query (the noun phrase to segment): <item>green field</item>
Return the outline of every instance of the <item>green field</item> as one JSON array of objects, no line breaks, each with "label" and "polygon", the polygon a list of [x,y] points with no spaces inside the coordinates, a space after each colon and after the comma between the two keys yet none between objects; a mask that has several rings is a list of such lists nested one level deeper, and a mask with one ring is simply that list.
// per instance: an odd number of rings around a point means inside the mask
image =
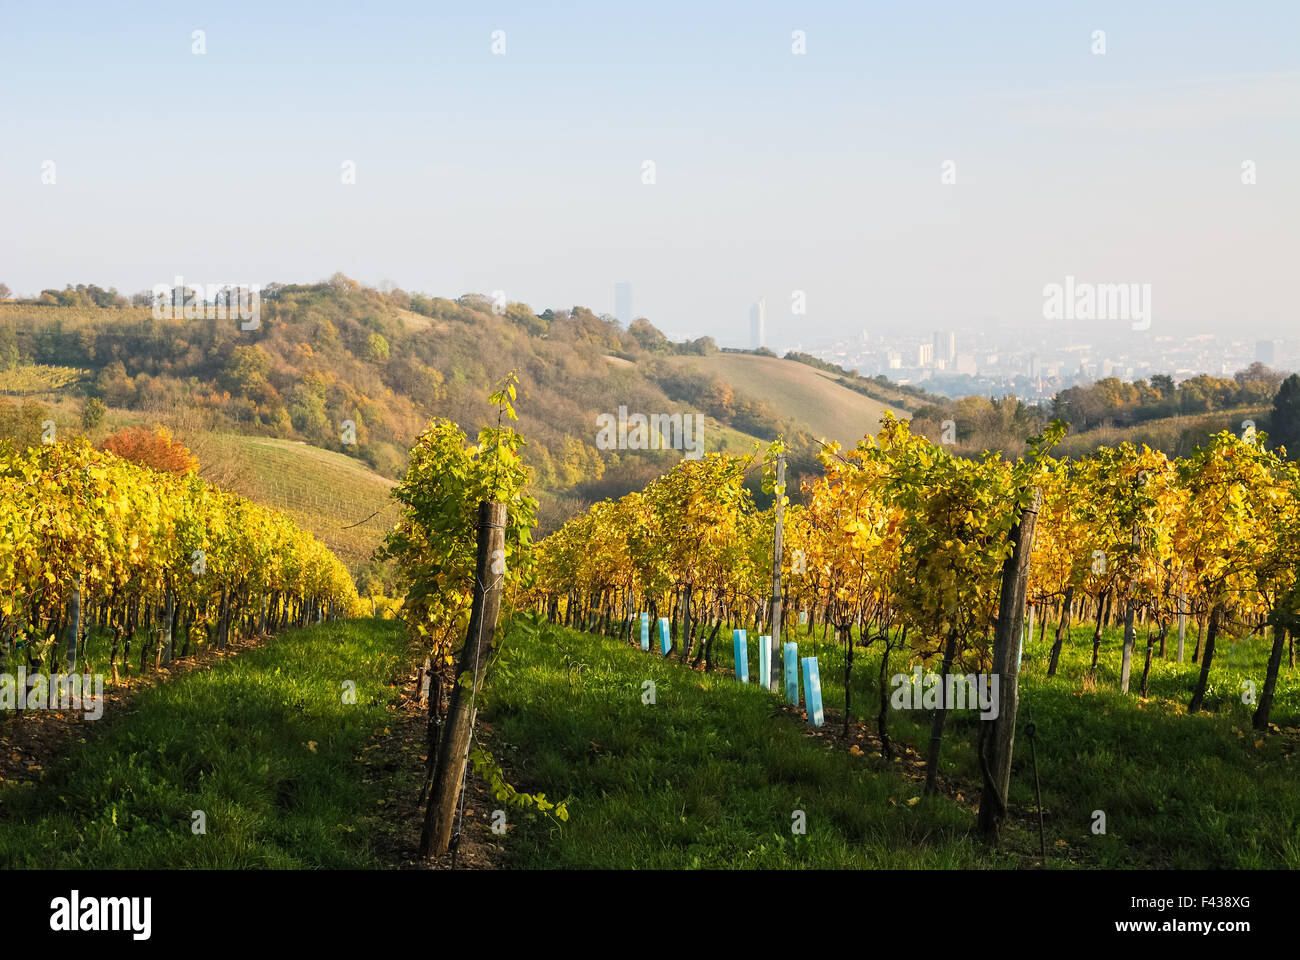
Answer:
[{"label": "green field", "polygon": [[295,441],[268,437],[225,434],[215,438],[217,447],[227,458],[242,461],[248,468],[240,471],[229,486],[237,493],[287,514],[332,549],[351,569],[367,560],[397,520],[398,508],[388,495],[395,483],[371,470],[366,464],[348,456]]},{"label": "green field", "polygon": [[719,353],[704,357],[682,357],[674,361],[683,366],[716,376],[732,385],[737,392],[762,401],[802,426],[815,437],[838,441],[850,449],[866,434],[873,434],[877,429],[881,415],[887,408],[899,417],[906,417],[910,412],[899,407],[892,407],[838,384],[832,376],[813,367],[793,361],[747,354]]}]

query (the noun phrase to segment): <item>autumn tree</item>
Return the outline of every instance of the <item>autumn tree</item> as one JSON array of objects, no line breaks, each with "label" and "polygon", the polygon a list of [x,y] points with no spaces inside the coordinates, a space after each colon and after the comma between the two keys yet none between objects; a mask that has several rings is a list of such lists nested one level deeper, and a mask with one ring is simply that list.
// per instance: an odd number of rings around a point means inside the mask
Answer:
[{"label": "autumn tree", "polygon": [[102,443],[100,448],[132,462],[150,467],[161,472],[182,475],[197,472],[198,461],[183,444],[173,438],[170,431],[164,426],[159,425],[151,429],[140,426],[125,428],[110,436]]}]

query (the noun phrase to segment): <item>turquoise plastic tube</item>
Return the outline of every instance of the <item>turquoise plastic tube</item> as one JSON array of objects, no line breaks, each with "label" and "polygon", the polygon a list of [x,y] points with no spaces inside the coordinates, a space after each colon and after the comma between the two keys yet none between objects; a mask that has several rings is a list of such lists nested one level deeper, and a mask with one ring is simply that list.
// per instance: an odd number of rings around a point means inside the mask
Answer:
[{"label": "turquoise plastic tube", "polygon": [[799,702],[799,670],[797,650],[797,642],[789,641],[783,644],[783,660],[787,700],[797,706]]},{"label": "turquoise plastic tube", "polygon": [[771,691],[771,636],[760,636],[759,661],[759,684],[765,690]]},{"label": "turquoise plastic tube", "polygon": [[742,683],[749,683],[748,661],[747,631],[742,629],[733,630],[733,640],[736,678]]},{"label": "turquoise plastic tube", "polygon": [[641,612],[641,630],[640,634],[641,642],[641,649],[644,651],[649,651],[649,616],[648,612]]},{"label": "turquoise plastic tube", "polygon": [[661,651],[661,655],[667,656],[671,648],[670,623],[668,617],[661,617],[658,622]]},{"label": "turquoise plastic tube", "polygon": [[820,683],[817,658],[813,657],[802,659],[803,669],[803,677],[807,715],[811,726],[820,727],[824,721]]}]

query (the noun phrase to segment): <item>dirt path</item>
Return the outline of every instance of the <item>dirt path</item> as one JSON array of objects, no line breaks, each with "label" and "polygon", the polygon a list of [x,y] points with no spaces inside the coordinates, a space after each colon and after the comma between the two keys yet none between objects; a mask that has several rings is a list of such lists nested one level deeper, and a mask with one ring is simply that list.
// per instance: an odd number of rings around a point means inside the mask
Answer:
[{"label": "dirt path", "polygon": [[[385,806],[397,828],[384,838],[380,856],[398,869],[433,870],[495,869],[503,865],[504,849],[490,831],[489,823],[495,804],[480,779],[468,769],[461,840],[456,851],[431,860],[422,860],[417,856],[425,807],[419,802],[427,760],[427,701],[420,698],[417,684],[423,653],[413,648],[408,673],[393,680],[402,691],[392,724],[366,748],[371,780],[382,779],[388,787]],[[491,744],[492,727],[480,719],[476,728],[476,739],[485,744]]]}]

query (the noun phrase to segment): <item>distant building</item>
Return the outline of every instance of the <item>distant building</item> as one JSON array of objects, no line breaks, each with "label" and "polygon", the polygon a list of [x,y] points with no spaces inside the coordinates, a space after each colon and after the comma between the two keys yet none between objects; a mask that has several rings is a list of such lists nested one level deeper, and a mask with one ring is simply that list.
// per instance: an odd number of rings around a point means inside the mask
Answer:
[{"label": "distant building", "polygon": [[951,331],[935,331],[933,338],[933,357],[936,362],[942,361],[945,366],[950,365],[955,362],[957,354],[956,352],[955,333]]},{"label": "distant building", "polygon": [[634,318],[634,312],[632,294],[632,285],[628,282],[620,282],[615,284],[615,318],[625,327],[629,326]]},{"label": "distant building", "polygon": [[1257,362],[1271,366],[1276,363],[1277,351],[1277,342],[1273,340],[1261,340],[1256,343],[1255,352],[1255,358]]},{"label": "distant building", "polygon": [[750,316],[751,349],[758,349],[765,346],[765,299],[761,298],[751,306]]},{"label": "distant building", "polygon": [[917,367],[926,367],[932,364],[934,357],[934,348],[932,343],[923,343],[918,346],[918,352]]},{"label": "distant building", "polygon": [[902,356],[900,352],[893,350],[888,350],[886,354],[888,370],[897,370],[902,368]]}]

